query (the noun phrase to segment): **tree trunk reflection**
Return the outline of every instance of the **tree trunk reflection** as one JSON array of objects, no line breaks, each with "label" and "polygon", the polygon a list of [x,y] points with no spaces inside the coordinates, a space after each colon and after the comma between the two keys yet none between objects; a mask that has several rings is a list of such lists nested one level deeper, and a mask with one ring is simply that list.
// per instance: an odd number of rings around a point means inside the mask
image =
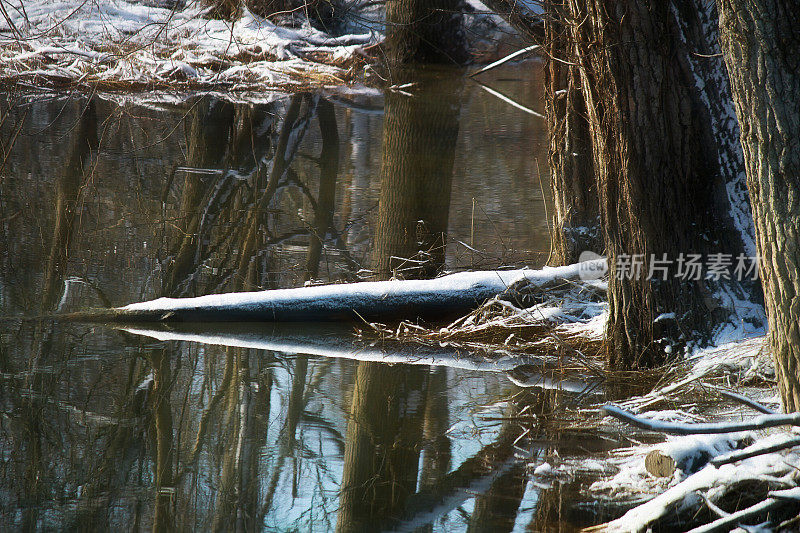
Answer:
[{"label": "tree trunk reflection", "polygon": [[[413,98],[391,93],[386,97],[378,222],[374,248],[374,263],[378,279],[387,279],[394,274],[409,278],[431,278],[443,267],[455,147],[458,130],[459,90],[446,91],[445,103],[423,90]],[[399,516],[404,510],[407,498],[416,491],[419,469],[420,445],[429,397],[430,368],[416,366],[397,368],[378,363],[360,362],[357,369],[346,438],[337,532],[371,531]]]}]

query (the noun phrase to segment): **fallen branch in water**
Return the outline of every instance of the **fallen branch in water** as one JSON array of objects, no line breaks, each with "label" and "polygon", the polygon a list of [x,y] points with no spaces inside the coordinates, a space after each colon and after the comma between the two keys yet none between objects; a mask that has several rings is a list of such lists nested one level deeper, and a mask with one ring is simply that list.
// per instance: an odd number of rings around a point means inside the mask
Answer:
[{"label": "fallen branch in water", "polygon": [[750,407],[759,412],[766,414],[778,414],[775,410],[769,408],[758,402],[747,397],[726,389],[720,388],[719,387],[714,389],[721,395]]},{"label": "fallen branch in water", "polygon": [[794,504],[800,506],[800,488],[795,488],[779,491],[774,491],[769,493],[770,498],[752,506],[724,516],[708,524],[690,530],[689,533],[710,533],[720,531],[729,531],[735,528],[739,525],[746,519],[763,514],[782,506]]},{"label": "fallen branch in water", "polygon": [[525,269],[501,271],[464,272],[427,280],[399,280],[326,285],[264,291],[220,294],[189,298],[164,298],[96,312],[78,313],[62,316],[67,319],[91,321],[126,322],[220,322],[243,321],[279,322],[328,321],[355,321],[365,319],[441,319],[454,314],[468,312],[487,300],[524,281],[535,286],[542,286],[558,279],[578,279],[584,263],[574,265],[537,270]]}]

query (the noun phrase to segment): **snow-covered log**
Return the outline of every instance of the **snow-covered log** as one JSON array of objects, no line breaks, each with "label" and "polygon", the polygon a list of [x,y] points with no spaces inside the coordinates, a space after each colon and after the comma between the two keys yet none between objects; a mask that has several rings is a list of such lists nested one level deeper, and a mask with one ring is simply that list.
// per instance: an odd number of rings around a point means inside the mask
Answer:
[{"label": "snow-covered log", "polygon": [[645,459],[645,468],[651,474],[657,477],[671,477],[678,469],[686,475],[694,473],[706,465],[711,459],[738,449],[753,443],[753,438],[748,434],[726,434],[710,437],[688,436],[663,443],[648,453]]},{"label": "snow-covered log", "polygon": [[524,281],[535,286],[541,286],[557,279],[576,279],[584,272],[604,263],[604,259],[562,267],[497,271],[463,272],[428,280],[399,280],[327,285],[253,292],[231,293],[188,298],[163,298],[98,312],[71,315],[73,319],[130,322],[192,321],[199,322],[228,322],[237,321],[281,322],[371,320],[431,318],[436,319],[471,310],[486,300],[507,290],[514,285]]}]

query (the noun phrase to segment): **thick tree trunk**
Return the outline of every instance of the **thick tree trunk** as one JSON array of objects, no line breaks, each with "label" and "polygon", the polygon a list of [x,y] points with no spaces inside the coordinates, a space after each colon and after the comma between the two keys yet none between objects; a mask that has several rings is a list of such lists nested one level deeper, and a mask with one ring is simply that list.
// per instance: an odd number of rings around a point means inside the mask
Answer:
[{"label": "thick tree trunk", "polygon": [[[741,237],[735,232],[728,212],[725,185],[718,163],[718,144],[712,133],[711,121],[687,58],[693,48],[682,30],[680,9],[695,6],[690,2],[655,3],[636,0],[622,2],[570,0],[567,5],[568,42],[575,48],[569,56],[578,66],[579,82],[587,115],[604,244],[611,268],[609,287],[610,318],[607,333],[610,366],[618,368],[659,365],[666,361],[666,346],[682,346],[696,337],[707,338],[713,325],[722,318],[712,313],[719,308],[715,294],[722,283],[678,278],[677,261],[682,254],[701,254],[704,260],[712,253],[738,254],[742,249]],[[651,258],[671,260],[665,272],[650,279]],[[622,272],[617,266],[634,263],[641,265]]]},{"label": "thick tree trunk", "polygon": [[739,122],[755,223],[762,279],[769,322],[769,337],[784,406],[787,411],[800,411],[800,260],[800,106],[800,2],[788,0],[721,0],[719,4],[721,42],[730,77]]},{"label": "thick tree trunk", "polygon": [[390,68],[411,64],[440,63],[451,63],[460,64],[466,62],[468,55],[466,49],[462,15],[463,9],[463,0],[388,0],[386,4],[386,39],[385,44]]}]

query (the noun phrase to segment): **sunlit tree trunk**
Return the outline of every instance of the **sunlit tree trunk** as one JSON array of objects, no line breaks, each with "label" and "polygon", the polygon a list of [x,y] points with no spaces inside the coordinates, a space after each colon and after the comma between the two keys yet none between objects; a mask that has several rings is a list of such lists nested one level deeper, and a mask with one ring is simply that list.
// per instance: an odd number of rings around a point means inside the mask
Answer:
[{"label": "sunlit tree trunk", "polygon": [[587,251],[602,254],[604,247],[600,233],[599,203],[592,160],[591,141],[581,85],[580,73],[575,55],[576,49],[572,44],[573,35],[567,7],[554,2],[547,4],[546,44],[548,50],[545,68],[545,109],[549,142],[548,157],[554,196],[554,205],[551,264],[558,265],[571,264],[578,261],[582,252]]},{"label": "sunlit tree trunk", "polygon": [[740,126],[760,258],[760,269],[769,321],[769,342],[774,356],[779,385],[785,409],[790,412],[800,410],[800,34],[800,2],[788,0],[723,0],[719,2],[721,41],[729,73]]},{"label": "sunlit tree trunk", "polygon": [[[715,293],[719,284],[677,277],[677,258],[682,254],[728,253],[736,256],[742,249],[742,237],[734,232],[726,199],[725,184],[719,164],[718,145],[712,133],[709,112],[702,99],[687,59],[692,50],[680,28],[682,3],[672,2],[569,0],[567,22],[570,26],[568,44],[575,47],[570,56],[577,61],[581,90],[587,114],[603,239],[611,268],[609,287],[610,314],[607,331],[609,365],[618,368],[659,365],[667,361],[666,346],[680,347],[694,338],[706,338],[717,321]],[[664,280],[661,275],[648,280],[651,257],[664,258],[671,261]],[[641,270],[629,269],[626,276],[618,274],[618,265],[638,257]]]}]

